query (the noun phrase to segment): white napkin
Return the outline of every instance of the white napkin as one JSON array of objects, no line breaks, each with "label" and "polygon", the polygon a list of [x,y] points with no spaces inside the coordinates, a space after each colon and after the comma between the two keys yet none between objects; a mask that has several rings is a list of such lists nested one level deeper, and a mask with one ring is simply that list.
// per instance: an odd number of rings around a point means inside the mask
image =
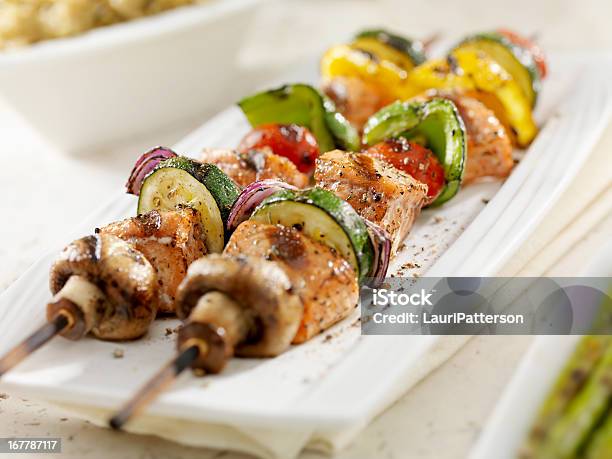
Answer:
[{"label": "white napkin", "polygon": [[[266,459],[288,459],[296,457],[302,450],[309,449],[331,454],[347,446],[371,420],[360,422],[346,430],[317,432],[314,425],[312,431],[287,431],[280,429],[260,429],[216,424],[149,415],[145,414],[137,415],[124,429],[132,433],[156,435],[160,437],[186,445],[244,452]],[[393,394],[389,394],[389,403],[382,405],[376,414],[381,412],[449,358],[467,342],[469,336],[449,336],[443,338],[430,348],[424,358],[408,370]],[[75,416],[89,421],[93,424],[105,427],[112,412],[107,410],[81,406],[72,404],[63,403],[54,405]]]},{"label": "white napkin", "polygon": [[[539,276],[545,273],[600,221],[612,212],[612,170],[608,153],[612,150],[612,129],[608,128],[588,161],[559,201],[548,213],[541,224],[508,264],[500,272],[500,276]],[[331,454],[347,446],[372,419],[358,423],[347,430],[331,431],[292,431],[261,429],[187,421],[143,414],[138,417],[125,427],[129,432],[155,435],[187,445],[245,452],[265,459],[294,458],[304,449],[311,449]],[[388,404],[380,406],[377,415],[448,359],[468,341],[469,337],[449,337],[442,339],[407,373],[395,393],[390,395]],[[104,410],[65,404],[60,407],[95,424],[105,426],[110,413]]]}]

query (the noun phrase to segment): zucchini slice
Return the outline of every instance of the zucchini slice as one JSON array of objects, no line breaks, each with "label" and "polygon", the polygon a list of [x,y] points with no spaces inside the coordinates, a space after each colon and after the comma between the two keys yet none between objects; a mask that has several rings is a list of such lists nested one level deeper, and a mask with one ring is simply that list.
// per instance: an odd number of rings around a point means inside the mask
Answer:
[{"label": "zucchini slice", "polygon": [[350,205],[329,191],[317,188],[300,191],[285,190],[278,192],[264,200],[252,214],[251,219],[260,222],[298,228],[312,239],[327,245],[336,251],[352,265],[360,282],[366,279],[372,268],[373,258],[373,250],[366,225],[363,220]]},{"label": "zucchini slice", "polygon": [[291,84],[275,89],[255,94],[241,100],[238,104],[253,127],[271,123],[286,124],[297,124],[310,130],[316,138],[321,152],[328,152],[338,147],[348,150],[355,151],[359,149],[359,136],[355,128],[338,112],[332,101],[325,97],[317,90],[310,85],[302,84]]},{"label": "zucchini slice", "polygon": [[199,211],[202,222],[206,245],[209,253],[221,253],[224,247],[225,235],[225,222],[233,203],[239,195],[240,191],[233,181],[216,166],[212,164],[203,164],[189,158],[181,157],[174,157],[161,162],[145,179],[142,185],[138,203],[138,215],[153,210],[173,210],[179,205],[185,205],[194,208]]},{"label": "zucchini slice", "polygon": [[357,34],[351,45],[355,47],[372,53],[378,57],[389,60],[409,70],[413,67],[422,64],[426,59],[423,45],[420,41],[411,39],[397,35],[383,29],[373,29],[361,31]]},{"label": "zucchini slice", "polygon": [[364,143],[370,146],[390,138],[402,136],[424,143],[439,159],[444,169],[446,185],[440,194],[430,206],[437,206],[451,199],[458,192],[463,175],[467,148],[467,136],[465,127],[454,103],[446,99],[437,98],[423,103],[398,101],[382,109],[371,117],[366,124],[364,130]]},{"label": "zucchini slice", "polygon": [[476,34],[467,38],[453,48],[451,52],[457,49],[469,49],[481,51],[487,54],[510,74],[519,86],[533,108],[536,104],[538,95],[541,88],[541,82],[540,73],[531,53],[524,48],[514,43],[502,34],[494,32]]}]

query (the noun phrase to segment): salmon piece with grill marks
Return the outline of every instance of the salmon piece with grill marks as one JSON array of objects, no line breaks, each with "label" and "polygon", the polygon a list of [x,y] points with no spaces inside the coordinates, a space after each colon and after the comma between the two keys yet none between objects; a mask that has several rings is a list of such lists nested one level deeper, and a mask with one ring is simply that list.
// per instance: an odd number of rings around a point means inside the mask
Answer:
[{"label": "salmon piece with grill marks", "polygon": [[489,177],[504,178],[508,176],[514,167],[511,141],[507,134],[505,129],[492,111],[479,101],[470,97],[458,95],[450,97],[457,107],[466,127],[468,140],[466,165],[464,174],[463,183],[469,183],[481,177]]},{"label": "salmon piece with grill marks", "polygon": [[359,215],[368,220],[379,225],[390,234],[392,243],[392,253],[396,252],[412,226],[421,209],[427,201],[427,186],[409,175],[386,163],[369,155],[360,153],[348,153],[338,150],[326,153],[318,158],[314,176],[317,186],[332,192],[352,205]]},{"label": "salmon piece with grill marks", "polygon": [[327,96],[331,98],[336,105],[337,110],[344,115],[351,124],[361,131],[370,116],[374,114],[379,110],[393,101],[383,96],[377,87],[357,77],[335,77],[324,85],[323,90]]},{"label": "salmon piece with grill marks", "polygon": [[158,311],[162,313],[175,313],[175,299],[177,288],[186,275],[187,269],[192,262],[206,254],[206,249],[201,221],[198,211],[187,207],[183,207],[173,211],[159,211],[155,210],[132,218],[110,224],[98,230],[101,234],[112,234],[130,243],[147,258],[156,271],[159,285],[159,306]]},{"label": "salmon piece with grill marks", "polygon": [[309,182],[308,176],[298,170],[294,163],[284,157],[275,154],[268,148],[252,150],[243,153],[229,149],[205,149],[200,158],[200,162],[211,163],[216,165],[239,185],[244,187],[256,181],[267,179],[277,179],[300,188],[306,187]]},{"label": "salmon piece with grill marks", "polygon": [[297,229],[247,220],[239,226],[231,237],[225,249],[224,254],[258,256],[278,263],[286,273],[292,284],[292,289],[299,297],[303,304],[303,317],[298,330],[293,340],[293,344],[299,344],[318,334],[349,315],[356,307],[359,297],[359,290],[356,274],[351,265],[336,252],[327,246],[309,238]]},{"label": "salmon piece with grill marks", "polygon": [[511,141],[504,127],[492,110],[476,99],[460,92],[444,91],[437,91],[433,90],[428,92],[423,96],[419,96],[414,100],[424,100],[439,97],[451,100],[456,106],[466,128],[467,138],[467,153],[463,181],[464,185],[483,177],[505,178],[509,175],[514,166]]}]

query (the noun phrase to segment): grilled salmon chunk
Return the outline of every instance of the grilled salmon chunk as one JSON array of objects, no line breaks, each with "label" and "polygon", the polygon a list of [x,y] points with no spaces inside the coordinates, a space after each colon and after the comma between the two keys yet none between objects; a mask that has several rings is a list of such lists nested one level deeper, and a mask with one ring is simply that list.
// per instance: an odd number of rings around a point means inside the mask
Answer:
[{"label": "grilled salmon chunk", "polygon": [[147,258],[156,271],[159,285],[159,306],[158,311],[162,313],[173,313],[175,297],[178,286],[185,276],[189,265],[197,259],[206,254],[200,217],[197,211],[191,208],[185,207],[172,211],[154,211],[108,225],[98,230],[103,234],[113,234],[130,243]]},{"label": "grilled salmon chunk", "polygon": [[307,175],[299,172],[295,165],[288,159],[275,154],[268,148],[253,150],[243,153],[229,149],[204,149],[200,161],[216,165],[239,185],[244,187],[256,181],[267,179],[277,179],[300,188],[307,186],[309,180]]},{"label": "grilled salmon chunk", "polygon": [[386,105],[394,101],[383,97],[377,87],[356,77],[336,77],[324,85],[323,89],[326,95],[332,99],[336,105],[336,107],[347,119],[350,123],[361,131],[368,118]]},{"label": "grilled salmon chunk", "polygon": [[427,186],[407,174],[380,160],[361,153],[351,153],[335,150],[318,157],[314,176],[317,186],[328,190],[350,203],[355,210],[364,218],[379,225],[389,233],[392,243],[392,253],[395,253],[412,226],[421,209],[427,200]]},{"label": "grilled salmon chunk", "polygon": [[458,92],[445,92],[429,91],[424,98],[442,97],[450,100],[455,104],[466,127],[468,144],[466,162],[463,180],[464,185],[482,177],[491,177],[504,178],[508,176],[514,166],[511,141],[504,127],[492,111],[477,99]]},{"label": "grilled salmon chunk", "polygon": [[293,344],[302,343],[346,317],[358,304],[359,290],[355,272],[349,263],[329,247],[309,238],[297,229],[251,221],[246,221],[239,226],[233,234],[225,249],[225,254],[258,256],[279,263],[291,281],[293,290],[303,302],[303,317],[298,330],[293,340]]},{"label": "grilled salmon chunk", "polygon": [[470,97],[455,94],[452,99],[465,123],[468,141],[466,167],[463,182],[468,183],[482,177],[491,177],[504,178],[508,176],[514,165],[511,141],[501,123],[492,111],[479,101]]}]

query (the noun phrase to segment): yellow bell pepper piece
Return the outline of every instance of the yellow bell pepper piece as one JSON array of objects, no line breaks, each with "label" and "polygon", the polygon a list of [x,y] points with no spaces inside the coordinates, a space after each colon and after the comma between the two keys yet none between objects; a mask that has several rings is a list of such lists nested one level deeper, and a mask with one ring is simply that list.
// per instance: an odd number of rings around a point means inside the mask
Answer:
[{"label": "yellow bell pepper piece", "polygon": [[538,130],[532,115],[530,103],[526,98],[517,82],[498,64],[484,53],[470,49],[457,49],[446,59],[437,59],[428,61],[417,67],[409,74],[408,85],[404,84],[404,88],[408,88],[403,97],[410,97],[429,89],[437,89],[460,90],[480,100],[492,109],[507,129],[510,136],[521,147],[527,146],[534,138]]},{"label": "yellow bell pepper piece", "polygon": [[[340,45],[330,48],[324,55],[321,62],[321,73],[325,83],[337,77],[356,77],[377,88],[380,92],[381,97],[389,102],[396,100],[405,94],[409,70],[398,65],[398,61],[387,59],[374,50],[371,42],[368,49],[358,48],[351,45]],[[389,57],[392,51],[399,52],[388,48],[384,54]],[[387,46],[382,44],[378,45]]]}]

